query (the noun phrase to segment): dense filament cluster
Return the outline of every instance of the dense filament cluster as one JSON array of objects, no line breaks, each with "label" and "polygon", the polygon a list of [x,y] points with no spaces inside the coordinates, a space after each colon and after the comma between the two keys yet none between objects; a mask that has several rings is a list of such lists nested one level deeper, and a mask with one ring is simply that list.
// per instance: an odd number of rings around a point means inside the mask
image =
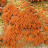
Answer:
[{"label": "dense filament cluster", "polygon": [[0,8],[0,12],[1,14],[1,9],[3,8]]},{"label": "dense filament cluster", "polygon": [[6,2],[6,0],[0,0],[0,6],[3,6]]},{"label": "dense filament cluster", "polygon": [[[8,47],[11,48],[9,47],[16,48],[14,47],[20,48],[24,47],[26,44],[27,42],[28,44],[31,43],[33,45],[38,45],[42,43],[48,45],[48,36],[47,38],[48,32],[48,16],[47,18],[45,13],[44,15],[44,11],[40,11],[40,9],[37,13],[36,8],[35,10],[33,6],[27,6],[27,4],[25,10],[21,11],[23,12],[18,12],[21,10],[17,8],[11,4],[7,6],[6,5],[3,11],[4,12],[2,16],[3,20],[6,22],[7,26],[4,27],[4,31],[2,36],[3,44],[5,44],[7,48]],[[43,30],[44,31],[41,30],[42,28]],[[0,44],[2,44],[1,42]],[[45,25],[44,26],[44,24],[45,24]],[[46,34],[47,34],[47,35],[46,36]],[[0,40],[1,40],[1,39],[0,38]],[[20,41],[20,42],[19,43],[19,41]]]},{"label": "dense filament cluster", "polygon": [[5,5],[6,1],[7,0],[0,0],[0,14],[2,11],[2,6]]}]

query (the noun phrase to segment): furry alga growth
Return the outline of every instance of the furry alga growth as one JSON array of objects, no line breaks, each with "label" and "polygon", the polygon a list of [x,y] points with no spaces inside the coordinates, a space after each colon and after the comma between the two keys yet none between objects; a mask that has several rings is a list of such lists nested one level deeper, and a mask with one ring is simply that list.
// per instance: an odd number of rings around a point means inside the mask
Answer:
[{"label": "furry alga growth", "polygon": [[6,1],[7,0],[0,0],[0,14],[2,11],[2,6],[5,5]]},{"label": "furry alga growth", "polygon": [[[33,6],[29,6],[25,5],[26,6],[25,10],[21,11],[23,12],[18,12],[21,10],[17,8],[11,4],[7,6],[6,6],[3,11],[4,11],[3,15],[2,16],[3,20],[5,21],[8,26],[6,26],[4,27],[4,31],[2,37],[3,43],[0,43],[1,45],[5,44],[7,48],[8,47],[11,48],[9,47],[16,48],[14,47],[20,48],[24,47],[26,44],[27,43],[32,43],[32,45],[38,45],[42,43],[48,45],[48,36],[47,38],[48,32],[48,18],[47,18],[45,13],[44,15],[44,10],[40,11],[40,9],[37,13],[36,8],[35,10]],[[42,28],[43,30],[44,31],[41,30]],[[45,24],[45,25],[44,26],[44,24]],[[47,34],[47,35],[46,36],[46,34]],[[20,41],[20,42],[19,43],[19,41]]]},{"label": "furry alga growth", "polygon": [[6,1],[7,0],[0,0],[0,6],[1,6],[5,5]]},{"label": "furry alga growth", "polygon": [[0,8],[0,12],[1,14],[1,9],[3,8]]}]

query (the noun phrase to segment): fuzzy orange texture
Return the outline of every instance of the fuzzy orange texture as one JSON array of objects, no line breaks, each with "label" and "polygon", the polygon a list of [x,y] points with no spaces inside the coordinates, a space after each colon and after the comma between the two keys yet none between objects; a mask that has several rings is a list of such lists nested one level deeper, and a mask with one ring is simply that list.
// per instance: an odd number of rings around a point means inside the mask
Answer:
[{"label": "fuzzy orange texture", "polygon": [[1,9],[3,8],[0,8],[0,12],[1,14]]},{"label": "fuzzy orange texture", "polygon": [[[4,46],[2,42],[0,42],[0,45],[3,46]],[[2,39],[0,35],[0,41],[4,40]]]},{"label": "fuzzy orange texture", "polygon": [[[44,18],[45,20],[44,14],[42,15],[40,14],[39,16],[39,13],[43,13],[43,10],[42,12],[38,12],[37,14],[37,12],[34,8],[34,7],[31,6],[27,7],[27,5],[25,10],[22,11],[24,12],[19,13],[19,10],[11,4],[7,6],[6,6],[4,10],[2,11],[4,11],[3,18],[3,20],[10,26],[5,27],[4,30],[3,39],[3,43],[6,44],[7,47],[10,47],[15,48],[15,46],[19,48],[20,47],[22,47],[22,44],[18,46],[17,44],[16,46],[18,40],[19,41],[22,37],[24,40],[22,41],[26,43],[28,40],[29,44],[31,42],[33,42],[32,45],[38,45],[42,43],[46,44],[47,45],[46,41],[47,43],[47,36],[46,36],[42,33],[40,32],[40,28],[42,28],[42,21],[39,20],[39,18]],[[25,29],[28,29],[23,33],[21,32]],[[29,37],[31,34],[31,38]],[[23,36],[25,36],[25,40],[24,37]],[[11,14],[11,12],[12,12],[12,13]],[[47,19],[46,18],[46,20],[47,20]],[[42,39],[42,37],[43,37],[43,38]],[[29,40],[29,38],[30,38],[30,39]],[[45,41],[45,42],[44,43],[44,41]]]},{"label": "fuzzy orange texture", "polygon": [[6,0],[0,0],[0,5],[3,6],[6,2]]},{"label": "fuzzy orange texture", "polygon": [[[26,9],[22,11],[21,13],[19,13],[20,9],[17,9],[17,8],[11,4],[5,7],[5,9],[3,10],[4,12],[2,17],[3,17],[3,19],[7,23],[7,25],[9,25],[9,26],[6,26],[4,27],[4,33],[3,33],[3,43],[6,44],[7,47],[9,47],[9,48],[12,47],[12,48],[15,48],[16,47],[19,48],[25,46],[26,43],[28,42],[30,43],[31,41],[32,45],[39,45],[39,44],[43,43],[47,45],[48,43],[47,42],[48,37],[44,34],[41,32],[42,24],[44,20],[46,21],[48,19],[45,17],[46,14],[42,14],[44,12],[43,10],[41,11],[39,10],[39,12],[36,11],[33,6],[27,6],[27,5],[25,1],[23,1],[25,5],[25,6],[22,7],[26,7]],[[20,44],[17,42],[23,38],[23,39]],[[41,21],[39,20],[41,18],[41,19],[44,19]],[[21,31],[26,30],[24,32]],[[17,43],[19,44],[17,45]],[[44,37],[42,38],[42,37]],[[46,41],[44,42],[44,41]],[[41,14],[42,14],[42,15]],[[30,35],[31,35],[31,36]],[[33,42],[33,43],[32,42]]]},{"label": "fuzzy orange texture", "polygon": [[45,44],[48,45],[48,40],[47,41],[46,39]]}]

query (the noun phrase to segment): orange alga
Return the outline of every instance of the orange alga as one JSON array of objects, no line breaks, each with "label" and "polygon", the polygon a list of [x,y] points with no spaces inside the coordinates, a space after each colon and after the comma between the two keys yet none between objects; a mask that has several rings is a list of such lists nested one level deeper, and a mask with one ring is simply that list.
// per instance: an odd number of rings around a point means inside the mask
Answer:
[{"label": "orange alga", "polygon": [[7,0],[0,0],[0,6],[1,6],[5,5],[6,1]]},{"label": "orange alga", "polygon": [[[46,22],[46,20],[48,21],[46,18],[46,15],[44,14],[44,10],[41,11],[39,10],[37,13],[36,9],[35,10],[33,6],[28,6],[25,3],[26,7],[25,10],[24,10],[21,13],[19,12],[21,10],[11,4],[5,7],[3,11],[4,11],[3,15],[2,15],[3,19],[7,23],[8,26],[6,26],[4,27],[4,32],[2,37],[3,37],[3,44],[5,44],[6,45],[6,47],[9,47],[9,48],[12,47],[13,48],[17,47],[17,48],[22,48],[23,46],[25,46],[26,43],[32,43],[32,45],[38,45],[42,43],[48,45],[48,37],[44,34],[44,31],[45,31],[46,34],[46,31],[48,28],[46,27],[46,28],[43,28],[44,27],[48,25],[44,25],[45,22]],[[43,28],[45,30],[41,31],[41,28]],[[41,19],[43,19],[41,20]],[[45,21],[45,22],[44,21]],[[45,29],[46,29],[46,30]]]},{"label": "orange alga", "polygon": [[3,8],[0,8],[0,14],[2,9]]}]

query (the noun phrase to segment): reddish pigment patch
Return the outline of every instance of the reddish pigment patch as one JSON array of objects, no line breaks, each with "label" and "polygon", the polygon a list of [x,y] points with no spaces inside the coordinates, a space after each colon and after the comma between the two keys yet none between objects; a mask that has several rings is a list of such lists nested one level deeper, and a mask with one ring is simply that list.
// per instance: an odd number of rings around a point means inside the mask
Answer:
[{"label": "reddish pigment patch", "polygon": [[[24,46],[25,46],[26,43],[29,42],[27,43],[32,43],[32,45],[38,45],[42,43],[48,45],[48,38],[44,33],[43,35],[44,30],[46,34],[48,27],[47,26],[48,22],[47,24],[46,21],[48,21],[48,18],[46,18],[46,14],[44,14],[44,10],[40,11],[39,9],[38,13],[34,8],[33,6],[27,6],[25,3],[26,9],[24,10],[20,13],[19,14],[20,9],[18,9],[14,6],[11,4],[7,6],[6,6],[3,11],[4,11],[3,16],[2,14],[3,20],[7,23],[5,24],[9,25],[4,27],[4,32],[2,38],[3,36],[3,44],[5,44],[7,48],[8,47],[11,48],[9,47],[16,48],[14,47],[20,48]],[[41,28],[43,28],[43,26],[45,27],[43,31],[42,33]],[[43,23],[44,23],[47,25],[43,25]],[[21,42],[19,44],[18,40],[19,41]],[[22,41],[19,40],[23,39]],[[44,20],[45,22],[43,22]],[[40,20],[41,19],[43,20]],[[26,31],[23,31],[24,30]]]}]

